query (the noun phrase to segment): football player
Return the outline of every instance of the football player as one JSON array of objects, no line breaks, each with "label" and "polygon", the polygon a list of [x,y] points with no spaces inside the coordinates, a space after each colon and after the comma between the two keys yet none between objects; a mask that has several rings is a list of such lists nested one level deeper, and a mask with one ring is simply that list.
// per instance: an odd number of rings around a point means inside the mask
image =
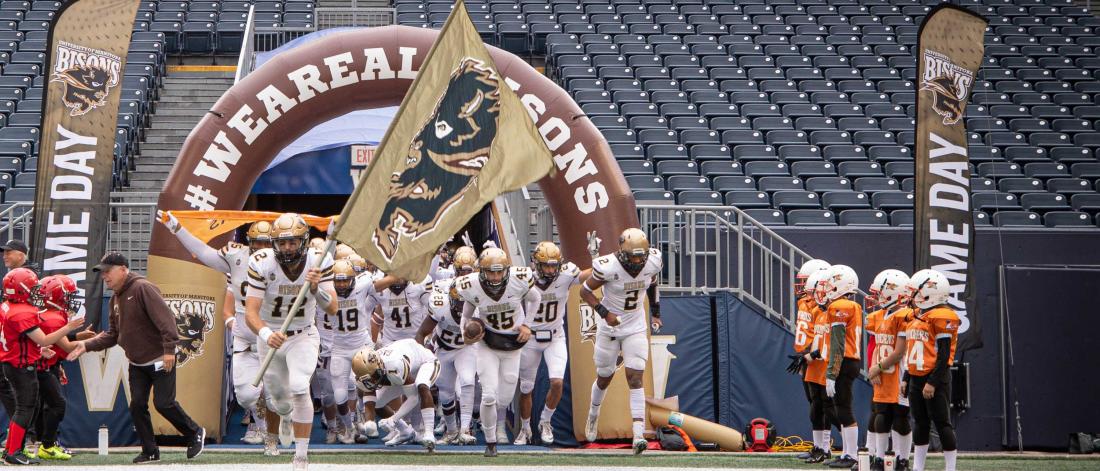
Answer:
[{"label": "football player", "polygon": [[314,324],[319,336],[319,349],[316,368],[311,379],[310,387],[311,397],[320,404],[323,417],[323,426],[325,430],[325,444],[332,444],[337,441],[339,431],[335,396],[332,389],[331,368],[331,354],[334,335],[329,316],[325,308],[318,306],[316,311]]},{"label": "football player", "polygon": [[838,426],[833,400],[826,392],[826,369],[829,350],[829,325],[827,309],[828,300],[824,297],[826,291],[822,288],[828,269],[813,272],[807,279],[805,289],[811,293],[813,304],[809,306],[811,310],[813,334],[809,351],[805,356],[806,364],[805,381],[810,386],[811,404],[811,421],[813,429],[813,445],[809,457],[804,461],[808,464],[822,463],[831,458],[831,431],[834,426]]},{"label": "football player", "polygon": [[426,310],[422,303],[422,298],[431,282],[430,278],[426,278],[419,283],[414,283],[402,279],[390,285],[387,289],[370,295],[374,304],[380,308],[380,314],[372,315],[372,339],[380,349],[393,342],[398,340],[414,338],[417,330],[426,315]]},{"label": "football player", "polygon": [[931,425],[936,426],[944,452],[945,471],[956,470],[957,450],[957,438],[950,419],[950,405],[951,367],[957,344],[957,337],[960,320],[959,316],[947,303],[951,296],[949,281],[943,273],[934,270],[926,269],[914,273],[909,282],[908,289],[913,309],[906,330],[906,351],[905,356],[908,372],[908,394],[915,422],[913,437],[915,447],[913,470],[923,471],[928,450]]},{"label": "football player", "polygon": [[[662,253],[657,249],[651,248],[645,233],[638,228],[629,228],[620,233],[618,253],[601,256],[593,260],[590,277],[582,284],[581,297],[598,314],[594,358],[598,376],[591,389],[591,404],[586,421],[585,436],[590,443],[597,438],[597,421],[603,398],[616,370],[618,357],[622,354],[627,382],[630,389],[630,406],[633,423],[633,452],[638,455],[647,448],[648,444],[643,435],[646,410],[643,385],[643,375],[649,352],[646,317],[643,302],[648,299],[653,328],[657,330],[661,325],[657,287],[657,278],[663,266]],[[603,287],[602,298],[596,298],[594,291]]]},{"label": "football player", "polygon": [[[246,318],[248,325],[260,339],[259,355],[264,357],[269,349],[277,349],[263,377],[267,389],[269,406],[265,452],[277,455],[276,433],[285,446],[293,439],[296,448],[293,463],[295,470],[308,469],[308,443],[313,420],[313,406],[309,396],[310,379],[316,369],[320,343],[319,335],[314,325],[314,313],[320,304],[330,316],[338,311],[337,297],[333,286],[331,257],[308,247],[309,227],[298,214],[286,213],[279,216],[271,226],[275,248],[258,251],[252,255],[249,262]],[[307,286],[308,292],[304,302],[296,312],[289,312],[303,284]],[[292,319],[285,333],[279,331],[287,315]]]},{"label": "football player", "polygon": [[456,271],[452,262],[454,255],[445,243],[439,250],[437,254],[433,257],[429,271],[429,275],[433,282],[445,279],[453,279],[456,275]]},{"label": "football player", "polygon": [[487,444],[485,457],[495,457],[499,433],[505,432],[498,422],[503,423],[508,403],[514,396],[519,374],[520,350],[531,336],[531,327],[541,299],[539,291],[532,288],[535,280],[529,267],[512,267],[504,250],[494,247],[483,250],[478,261],[479,273],[465,275],[456,279],[459,297],[463,300],[463,320],[468,323],[472,322],[481,324],[483,332],[480,338],[464,338],[467,343],[483,342],[477,349],[477,373],[482,389],[480,417]]},{"label": "football player", "polygon": [[251,385],[252,375],[260,366],[256,336],[245,323],[245,306],[247,291],[247,273],[250,256],[260,250],[272,247],[271,222],[258,221],[251,224],[246,233],[247,246],[232,242],[216,251],[187,231],[172,214],[166,211],[158,211],[157,220],[162,223],[199,262],[226,275],[228,284],[224,308],[224,323],[227,330],[232,332],[232,371],[234,394],[239,405],[246,411],[250,411],[255,419],[251,430],[244,437],[245,443],[256,444],[262,443],[266,427],[265,422],[264,404],[258,402],[263,388]]},{"label": "football player", "polygon": [[370,389],[378,390],[378,400],[385,404],[403,395],[402,406],[391,416],[380,421],[380,425],[391,430],[400,429],[398,422],[418,405],[421,417],[422,430],[418,438],[419,443],[430,451],[435,449],[434,424],[435,405],[431,394],[431,387],[436,381],[440,372],[440,363],[433,353],[413,339],[402,339],[378,350],[364,348],[357,353],[353,362],[353,367],[357,380]]},{"label": "football player", "polygon": [[889,269],[878,274],[869,289],[865,302],[868,310],[878,307],[865,320],[867,332],[874,335],[875,341],[867,377],[873,384],[872,418],[869,424],[868,441],[876,440],[874,458],[870,469],[882,471],[885,454],[889,449],[891,438],[898,457],[894,470],[908,471],[909,456],[912,440],[909,418],[909,401],[900,388],[900,371],[896,365],[905,352],[905,330],[911,310],[908,306],[908,276],[901,271]]},{"label": "football player", "polygon": [[526,343],[521,352],[519,385],[520,395],[519,406],[521,418],[521,429],[514,441],[514,445],[526,445],[532,436],[531,421],[533,402],[533,391],[540,361],[546,361],[550,386],[539,421],[540,438],[547,446],[554,441],[551,419],[561,398],[564,384],[563,379],[568,357],[564,324],[570,288],[582,282],[590,274],[589,269],[583,272],[572,262],[563,262],[561,251],[553,242],[543,241],[537,245],[532,255],[536,279],[534,287],[540,292],[541,302],[531,324],[534,340]]},{"label": "football player", "polygon": [[845,265],[833,265],[827,271],[824,281],[818,284],[818,289],[825,289],[824,297],[828,301],[827,314],[830,325],[830,344],[826,372],[826,394],[833,399],[837,419],[840,425],[843,443],[842,455],[827,465],[832,468],[851,468],[856,464],[858,428],[852,409],[852,386],[861,369],[861,355],[863,316],[861,306],[849,298],[857,292],[858,278],[854,270]]},{"label": "football player", "polygon": [[357,398],[348,394],[349,388],[354,391],[354,384],[349,381],[352,377],[352,360],[356,353],[366,345],[370,345],[368,318],[373,306],[369,300],[369,295],[383,290],[396,281],[396,277],[388,276],[373,282],[369,279],[358,281],[351,259],[341,259],[334,262],[333,269],[333,281],[338,303],[338,310],[336,316],[325,316],[326,327],[333,333],[329,377],[332,392],[342,427],[342,432],[338,438],[341,443],[350,444],[355,442],[355,429],[352,425],[352,412],[356,409]]},{"label": "football player", "polygon": [[[426,302],[429,314],[419,327],[416,338],[417,343],[424,344],[428,341],[434,343],[436,354],[441,364],[441,371],[436,384],[442,408],[446,432],[441,441],[447,443],[470,445],[477,441],[470,431],[475,392],[477,353],[478,344],[468,345],[464,342],[462,320],[463,303],[453,279],[443,279],[435,282]],[[474,272],[478,261],[472,250],[466,251],[459,249],[456,253],[453,266],[458,276],[463,276]],[[459,409],[459,419],[456,424],[455,411]],[[456,406],[456,391],[458,402]]]},{"label": "football player", "polygon": [[[805,262],[800,268],[795,278],[794,290],[798,298],[796,302],[797,312],[795,331],[795,337],[793,346],[795,354],[790,356],[792,362],[787,369],[789,373],[802,375],[805,394],[808,402],[811,406],[811,422],[814,432],[814,447],[818,446],[820,442],[819,438],[820,430],[819,425],[823,428],[823,423],[819,424],[815,417],[811,387],[812,382],[805,375],[807,362],[811,359],[810,355],[814,333],[814,327],[813,310],[816,305],[813,299],[812,291],[806,289],[810,275],[826,269],[830,266],[825,260],[812,259]],[[805,460],[811,458],[812,451],[799,455],[798,459]]]}]

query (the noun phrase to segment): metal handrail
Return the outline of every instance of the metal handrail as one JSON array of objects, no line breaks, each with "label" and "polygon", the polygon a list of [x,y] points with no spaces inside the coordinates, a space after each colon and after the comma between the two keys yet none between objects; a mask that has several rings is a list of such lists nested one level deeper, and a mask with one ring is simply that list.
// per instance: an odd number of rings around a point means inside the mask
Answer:
[{"label": "metal handrail", "polygon": [[234,83],[238,83],[242,80],[252,71],[254,64],[254,50],[255,40],[254,36],[255,28],[254,12],[255,6],[250,4],[246,22],[245,29],[243,33],[242,44],[234,79]]}]

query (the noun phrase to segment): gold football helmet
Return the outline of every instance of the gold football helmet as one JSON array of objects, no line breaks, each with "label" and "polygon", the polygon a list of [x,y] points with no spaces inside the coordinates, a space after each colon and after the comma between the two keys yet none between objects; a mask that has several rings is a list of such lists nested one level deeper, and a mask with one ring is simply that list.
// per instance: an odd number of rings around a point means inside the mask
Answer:
[{"label": "gold football helmet", "polygon": [[486,249],[482,252],[478,262],[480,275],[479,277],[486,292],[494,295],[503,290],[506,284],[510,263],[506,253],[500,248],[492,247]]},{"label": "gold football helmet", "polygon": [[384,371],[384,365],[381,356],[376,351],[369,347],[364,347],[354,355],[352,363],[352,368],[358,386],[362,386],[370,390],[378,389],[379,382]]},{"label": "gold football helmet", "polygon": [[553,281],[560,273],[562,262],[562,256],[560,248],[552,242],[548,241],[542,241],[535,248],[532,256],[538,276],[544,282],[549,283]]},{"label": "gold football helmet", "polygon": [[369,268],[372,268],[366,260],[362,257],[357,254],[353,254],[352,256],[348,258],[352,265],[356,273],[362,273],[368,271]]},{"label": "gold football helmet", "polygon": [[334,258],[337,260],[347,259],[356,254],[355,250],[345,244],[341,243],[336,246],[335,251]]},{"label": "gold football helmet", "polygon": [[309,247],[318,250],[323,250],[326,243],[326,239],[318,237],[313,237],[309,243]]},{"label": "gold football helmet", "polygon": [[350,260],[344,259],[336,261],[333,266],[334,282],[334,288],[338,295],[345,298],[350,295],[355,286],[356,276],[356,272],[353,264]]},{"label": "gold football helmet", "polygon": [[294,264],[302,260],[308,246],[309,226],[301,216],[295,213],[284,213],[273,222],[271,234],[275,245],[275,252],[278,262],[285,264]]},{"label": "gold football helmet", "polygon": [[456,271],[456,277],[475,272],[478,264],[478,258],[476,253],[472,247],[466,246],[457,248],[454,255],[453,264]]},{"label": "gold football helmet", "polygon": [[267,221],[257,221],[251,224],[246,234],[246,238],[251,252],[262,249],[272,247],[272,224]]},{"label": "gold football helmet", "polygon": [[641,270],[645,266],[649,253],[650,245],[646,234],[641,230],[637,228],[628,228],[621,233],[619,240],[619,245],[618,258],[623,267],[630,271],[636,272]]}]

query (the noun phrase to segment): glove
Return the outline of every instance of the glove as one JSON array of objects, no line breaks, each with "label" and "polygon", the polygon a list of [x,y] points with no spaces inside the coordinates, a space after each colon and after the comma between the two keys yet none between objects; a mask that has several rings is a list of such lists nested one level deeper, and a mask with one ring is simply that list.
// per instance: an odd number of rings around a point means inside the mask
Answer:
[{"label": "glove", "polygon": [[181,226],[177,218],[168,211],[157,210],[157,220],[163,224],[173,234],[177,233],[180,230]]},{"label": "glove", "polygon": [[798,374],[802,369],[805,365],[805,358],[801,355],[787,355],[792,360],[786,369],[787,373],[792,374]]},{"label": "glove", "polygon": [[826,379],[826,391],[827,397],[831,398],[835,396],[835,379]]},{"label": "glove", "polygon": [[821,354],[819,350],[815,350],[810,353],[811,359],[816,360],[821,360],[822,358]]}]

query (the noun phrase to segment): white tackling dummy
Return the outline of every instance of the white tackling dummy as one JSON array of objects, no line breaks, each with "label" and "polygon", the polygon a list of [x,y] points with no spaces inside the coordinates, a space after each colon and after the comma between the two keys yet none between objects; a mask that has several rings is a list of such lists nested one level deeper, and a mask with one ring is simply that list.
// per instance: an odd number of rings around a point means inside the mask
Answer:
[{"label": "white tackling dummy", "polygon": [[[276,248],[257,251],[249,260],[246,319],[260,339],[258,355],[264,357],[274,344],[276,351],[263,377],[270,409],[275,414],[268,417],[269,434],[264,447],[274,448],[273,420],[279,424],[278,433],[286,446],[293,433],[296,444],[294,463],[296,469],[306,469],[309,431],[313,420],[313,406],[309,396],[310,380],[316,369],[320,339],[314,324],[314,314],[320,304],[328,307],[327,312],[335,313],[337,307],[332,280],[332,258],[315,249],[307,249],[308,227],[300,216],[287,212],[273,222],[273,236]],[[316,292],[308,288],[305,301],[297,312],[289,312],[303,285],[308,285],[310,269],[320,266]],[[291,316],[285,335],[278,333],[286,316]]]},{"label": "white tackling dummy", "polygon": [[[475,439],[469,432],[474,402],[478,344],[468,345],[464,342],[462,316],[463,301],[458,296],[457,290],[453,290],[455,279],[437,280],[426,301],[429,315],[425,320],[417,334],[418,343],[423,343],[430,335],[441,365],[440,375],[436,383],[440,400],[444,413],[444,421],[447,429],[443,443],[454,442],[460,444],[472,444]],[[458,401],[459,421],[455,421],[456,393]]]},{"label": "white tackling dummy", "polygon": [[[645,399],[641,380],[649,354],[646,315],[643,304],[648,296],[647,292],[656,282],[663,265],[661,251],[651,248],[643,232],[637,229],[626,229],[620,238],[620,250],[615,254],[604,255],[593,260],[592,273],[582,288],[582,296],[589,303],[596,299],[592,291],[603,286],[602,297],[593,309],[606,314],[597,316],[597,332],[594,349],[594,360],[598,377],[592,388],[592,396],[585,434],[589,441],[596,440],[599,411],[607,386],[615,372],[618,356],[622,356],[630,389],[630,406],[633,420],[634,452],[639,454],[648,446],[644,437]],[[654,323],[659,323],[659,316],[656,312],[656,298],[650,300]],[[612,326],[603,317],[608,314],[616,316],[618,323]],[[624,262],[630,265],[631,270],[624,266]]]},{"label": "white tackling dummy", "polygon": [[486,456],[491,457],[496,456],[496,444],[498,440],[498,418],[503,418],[507,403],[513,397],[518,380],[520,349],[530,336],[530,325],[533,321],[533,316],[526,314],[536,312],[541,298],[538,291],[530,288],[534,285],[534,276],[529,267],[510,267],[507,256],[500,248],[490,248],[483,251],[479,260],[479,273],[462,276],[456,280],[459,297],[464,301],[463,316],[464,320],[477,319],[483,324],[485,332],[478,349],[477,371],[482,390],[480,416],[487,443]]},{"label": "white tackling dummy", "polygon": [[[572,262],[560,264],[560,252],[553,243],[543,242],[536,250],[535,258],[536,266],[536,282],[533,289],[539,290],[541,301],[531,323],[533,339],[523,346],[521,355],[519,389],[522,396],[521,401],[527,401],[521,409],[525,408],[520,414],[528,414],[522,417],[521,431],[514,444],[525,445],[531,436],[530,396],[533,391],[540,361],[545,360],[548,372],[548,377],[552,383],[562,381],[568,360],[568,351],[564,326],[570,289],[581,282],[581,270]],[[544,407],[540,416],[540,436],[545,445],[553,442],[552,426],[550,422],[558,404],[551,408],[548,403]],[[549,277],[540,272],[539,249],[548,250],[553,247],[555,261],[559,268],[557,275]]]},{"label": "white tackling dummy", "polygon": [[[400,430],[399,422],[419,405],[422,424],[422,430],[418,440],[422,445],[431,450],[435,447],[434,431],[435,417],[435,408],[431,401],[430,389],[436,382],[440,372],[440,362],[432,352],[412,339],[401,339],[376,351],[382,367],[377,378],[378,394],[379,400],[387,403],[399,397],[403,397],[402,405],[391,417],[381,420],[379,425],[386,428]],[[394,445],[407,441],[406,431],[401,431]],[[421,405],[422,398],[426,398],[427,402]],[[388,441],[387,446],[393,446]]]}]

